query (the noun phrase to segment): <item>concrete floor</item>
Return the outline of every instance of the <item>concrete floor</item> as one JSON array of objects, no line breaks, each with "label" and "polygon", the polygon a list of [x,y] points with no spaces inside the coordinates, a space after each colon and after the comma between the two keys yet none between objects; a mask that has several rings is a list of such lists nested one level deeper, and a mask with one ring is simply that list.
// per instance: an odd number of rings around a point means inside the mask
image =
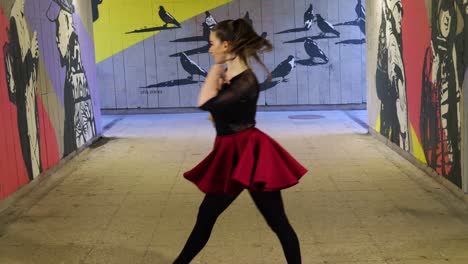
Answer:
[{"label": "concrete floor", "polygon": [[[28,208],[22,208],[22,201],[18,201],[15,208],[23,211],[20,217],[0,227],[0,263],[170,263],[182,247],[194,223],[198,206],[204,196],[194,185],[182,178],[181,174],[195,165],[210,151],[215,133],[204,113],[186,114],[137,115],[118,117],[110,116],[103,118],[106,124],[117,118],[121,119],[103,134],[108,138],[81,154],[39,185],[22,200],[38,196]],[[468,207],[429,177],[381,143],[366,134],[366,130],[350,118],[349,114],[365,121],[365,111],[331,112],[258,112],[258,127],[272,136],[310,170],[300,184],[285,191],[283,195],[288,216],[300,239],[304,264],[346,263],[403,264],[468,263]],[[206,247],[193,263],[247,263],[255,264],[285,263],[279,242],[257,211],[248,194],[244,192],[220,218]],[[294,120],[287,116],[305,114],[322,115],[322,119]],[[56,182],[40,195],[38,194],[53,178]]]}]

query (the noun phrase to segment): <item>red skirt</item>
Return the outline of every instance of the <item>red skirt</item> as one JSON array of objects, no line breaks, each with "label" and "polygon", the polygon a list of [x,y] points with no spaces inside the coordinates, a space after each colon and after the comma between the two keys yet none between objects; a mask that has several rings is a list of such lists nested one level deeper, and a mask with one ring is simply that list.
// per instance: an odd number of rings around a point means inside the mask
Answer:
[{"label": "red skirt", "polygon": [[299,180],[308,170],[297,161],[277,142],[265,133],[254,127],[234,134],[221,136],[216,136],[213,149],[201,162],[192,169],[183,174],[186,179],[192,182],[204,193],[216,193],[235,194],[240,193],[243,189],[247,189],[251,191],[275,191],[287,188],[297,184]]}]

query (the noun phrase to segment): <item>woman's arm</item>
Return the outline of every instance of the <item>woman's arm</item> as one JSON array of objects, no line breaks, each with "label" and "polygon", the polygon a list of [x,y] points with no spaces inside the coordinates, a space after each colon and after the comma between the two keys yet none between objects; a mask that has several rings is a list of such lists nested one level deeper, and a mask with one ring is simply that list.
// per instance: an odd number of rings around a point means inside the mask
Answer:
[{"label": "woman's arm", "polygon": [[223,65],[219,64],[214,64],[211,68],[200,91],[198,99],[198,107],[199,107],[209,100],[217,95],[220,89],[223,82],[224,69]]}]

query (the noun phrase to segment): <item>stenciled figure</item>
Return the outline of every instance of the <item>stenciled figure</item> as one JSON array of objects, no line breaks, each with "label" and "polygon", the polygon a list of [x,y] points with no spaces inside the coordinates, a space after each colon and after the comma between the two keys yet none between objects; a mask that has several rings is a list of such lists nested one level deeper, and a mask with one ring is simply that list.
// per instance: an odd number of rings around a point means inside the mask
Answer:
[{"label": "stenciled figure", "polygon": [[464,73],[465,68],[463,54],[460,54],[461,50],[457,50],[457,41],[463,36],[463,32],[457,36],[457,11],[462,5],[457,6],[456,2],[447,0],[437,1],[433,0],[433,18],[431,46],[426,49],[423,72],[420,131],[421,129],[421,141],[428,165],[440,174],[446,177],[458,186],[461,186],[461,151],[460,147],[461,137],[460,102],[463,77],[459,75]]},{"label": "stenciled figure", "polygon": [[4,60],[6,68],[6,77],[9,97],[11,102],[15,104],[17,109],[17,116],[18,130],[23,158],[30,181],[42,171],[40,156],[39,119],[36,97],[39,50],[36,31],[31,37],[28,26],[24,13],[25,0],[18,0],[14,2],[11,12],[9,30],[8,29],[9,42],[4,45],[3,50],[5,59]]},{"label": "stenciled figure", "polygon": [[377,95],[381,102],[380,113],[380,133],[406,151],[410,151],[409,140],[408,114],[405,71],[402,54],[403,54],[402,39],[402,24],[403,8],[401,0],[384,0],[382,8],[382,20],[379,32],[379,39],[376,78]]},{"label": "stenciled figure", "polygon": [[47,16],[50,21],[55,23],[56,27],[56,41],[60,56],[61,65],[66,68],[66,72],[64,88],[64,106],[65,110],[64,131],[64,151],[63,156],[66,156],[93,138],[96,134],[95,120],[94,115],[92,101],[85,70],[82,63],[81,56],[81,50],[78,36],[75,32],[73,21],[73,15],[75,8],[71,0],[53,0],[50,5],[47,11]]}]

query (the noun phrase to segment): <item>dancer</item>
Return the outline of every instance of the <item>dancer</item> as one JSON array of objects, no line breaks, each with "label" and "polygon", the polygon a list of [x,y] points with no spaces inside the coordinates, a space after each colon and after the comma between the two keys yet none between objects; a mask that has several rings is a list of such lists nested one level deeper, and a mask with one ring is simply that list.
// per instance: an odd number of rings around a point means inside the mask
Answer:
[{"label": "dancer", "polygon": [[288,264],[301,264],[300,246],[298,238],[286,216],[281,195],[281,190],[297,184],[299,179],[308,171],[272,138],[255,127],[256,106],[259,94],[259,83],[254,73],[249,66],[248,60],[253,58],[268,71],[257,55],[258,51],[272,51],[272,46],[269,41],[257,35],[250,24],[243,19],[221,21],[215,26],[210,34],[210,52],[216,64],[212,67],[201,90],[198,100],[199,108],[210,112],[217,132],[213,149],[196,167],[184,173],[184,177],[193,183],[206,194],[200,206],[195,225],[181,253],[173,263],[177,264],[188,263],[200,252],[207,242],[217,218],[236,198],[244,189],[248,190],[256,205],[270,227],[277,235],[281,243]]}]

